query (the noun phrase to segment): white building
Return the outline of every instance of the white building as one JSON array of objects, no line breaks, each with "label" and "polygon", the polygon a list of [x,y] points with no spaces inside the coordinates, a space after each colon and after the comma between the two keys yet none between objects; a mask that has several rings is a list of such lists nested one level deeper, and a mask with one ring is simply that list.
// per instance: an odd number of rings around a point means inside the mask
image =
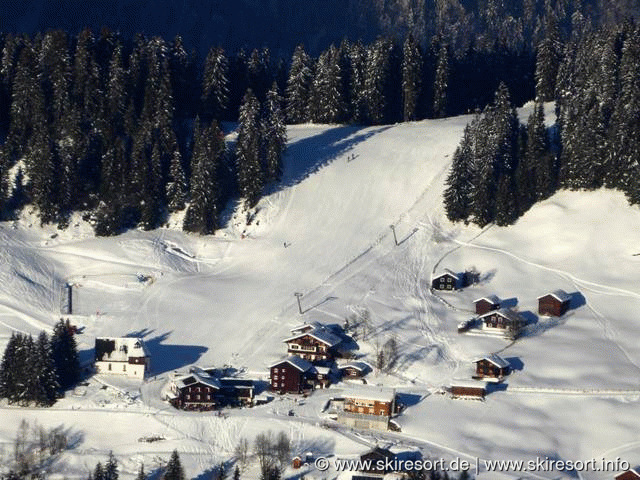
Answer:
[{"label": "white building", "polygon": [[144,345],[142,339],[130,337],[119,338],[111,337],[100,337],[95,339],[95,368],[97,373],[106,374],[116,374],[136,378],[143,379],[150,366],[150,357]]}]

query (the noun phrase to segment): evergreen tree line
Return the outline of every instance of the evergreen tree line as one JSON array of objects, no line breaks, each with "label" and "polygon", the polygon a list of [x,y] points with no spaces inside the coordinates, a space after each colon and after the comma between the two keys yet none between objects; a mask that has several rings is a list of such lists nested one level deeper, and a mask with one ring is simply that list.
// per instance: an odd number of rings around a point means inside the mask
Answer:
[{"label": "evergreen tree line", "polygon": [[74,385],[80,379],[80,368],[76,344],[68,322],[59,321],[50,338],[43,330],[35,340],[31,335],[13,333],[6,347],[0,365],[0,398],[6,398],[11,403],[22,405],[34,404],[40,406],[49,406],[53,404],[62,392]]},{"label": "evergreen tree line", "polygon": [[[453,221],[471,221],[481,226],[494,222],[499,225],[510,225],[533,204],[548,197],[559,188],[594,190],[604,186],[623,191],[631,204],[640,204],[640,42],[640,28],[631,21],[618,27],[595,32],[587,25],[572,38],[568,46],[560,52],[562,58],[553,69],[541,68],[552,63],[541,58],[544,52],[539,50],[537,77],[538,101],[525,127],[520,125],[506,87],[502,84],[494,101],[466,127],[462,140],[454,155],[444,199],[448,218]],[[541,100],[556,97],[557,124],[549,132],[545,127]]]}]

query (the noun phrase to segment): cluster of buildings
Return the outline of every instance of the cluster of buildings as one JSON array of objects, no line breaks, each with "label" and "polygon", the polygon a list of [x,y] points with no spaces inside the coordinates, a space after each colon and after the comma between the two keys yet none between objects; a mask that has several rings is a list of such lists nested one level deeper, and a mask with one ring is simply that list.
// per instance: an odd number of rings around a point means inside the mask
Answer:
[{"label": "cluster of buildings", "polygon": [[283,341],[287,346],[287,357],[270,366],[270,382],[271,390],[281,394],[288,393],[303,394],[319,388],[325,388],[342,378],[363,378],[371,369],[366,363],[354,361],[343,365],[339,367],[336,363],[337,358],[351,357],[352,341],[338,325],[325,325],[317,322],[303,324],[291,329],[291,336]]},{"label": "cluster of buildings", "polygon": [[[513,339],[517,339],[528,322],[518,311],[502,306],[503,301],[495,295],[490,295],[474,300],[475,317],[458,325],[458,332],[463,333],[472,329],[476,329],[488,334],[494,334]],[[511,366],[509,362],[496,354],[491,354],[474,360],[475,372],[471,379],[456,380],[451,383],[449,391],[453,397],[469,397],[483,399],[487,392],[487,382],[501,382],[511,371]],[[537,298],[538,306],[538,314],[542,316],[562,316],[569,310],[571,303],[571,296],[562,290],[555,290]],[[458,290],[467,285],[465,274],[458,274],[446,269],[444,272],[432,278],[431,286],[433,290],[448,291]]]}]

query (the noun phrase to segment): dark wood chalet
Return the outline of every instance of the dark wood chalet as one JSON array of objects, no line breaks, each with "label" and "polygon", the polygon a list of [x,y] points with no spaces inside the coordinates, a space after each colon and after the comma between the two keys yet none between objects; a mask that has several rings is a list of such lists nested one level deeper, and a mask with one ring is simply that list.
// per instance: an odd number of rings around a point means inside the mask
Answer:
[{"label": "dark wood chalet", "polygon": [[284,340],[287,345],[289,355],[294,355],[305,359],[312,362],[332,360],[339,355],[338,347],[343,339],[323,326],[316,326],[314,329],[303,331],[289,338]]},{"label": "dark wood chalet", "polygon": [[511,338],[516,338],[524,327],[526,323],[525,319],[518,313],[510,309],[504,308],[491,311],[479,317],[482,322],[482,330],[488,333],[496,333]]},{"label": "dark wood chalet", "polygon": [[614,477],[615,480],[640,480],[640,473],[638,473],[636,469],[632,469],[625,471]]},{"label": "dark wood chalet", "polygon": [[561,316],[566,313],[570,306],[571,298],[567,293],[562,290],[556,290],[538,298],[538,312],[540,315],[551,316]]},{"label": "dark wood chalet", "polygon": [[488,379],[501,380],[510,373],[510,364],[497,354],[492,354],[487,356],[474,360],[475,368],[475,373],[474,378],[483,379]]},{"label": "dark wood chalet", "polygon": [[358,362],[352,362],[344,366],[340,367],[341,374],[343,378],[350,378],[355,379],[364,377],[368,373],[372,370],[370,366],[366,363],[357,361]]},{"label": "dark wood chalet", "polygon": [[314,388],[316,375],[313,366],[309,361],[297,356],[291,356],[275,364],[270,367],[270,374],[271,390],[280,393],[301,393]]},{"label": "dark wood chalet", "polygon": [[212,410],[218,407],[220,386],[219,382],[214,378],[196,373],[191,373],[186,375],[178,376],[172,379],[170,387],[169,401],[174,407],[187,410]]},{"label": "dark wood chalet", "polygon": [[385,475],[384,474],[394,471],[392,469],[384,468],[390,462],[395,458],[395,454],[388,449],[376,446],[376,447],[360,456],[360,465],[369,467],[361,470],[364,473]]},{"label": "dark wood chalet", "polygon": [[481,315],[500,308],[500,299],[494,295],[489,296],[480,298],[474,301],[476,314]]},{"label": "dark wood chalet", "polygon": [[239,378],[217,378],[198,367],[194,367],[188,374],[174,374],[170,381],[168,396],[170,402],[174,407],[189,410],[209,410],[226,406],[247,406],[253,404],[254,396],[254,386],[253,381]]},{"label": "dark wood chalet", "polygon": [[451,271],[447,269],[442,273],[433,277],[431,283],[431,287],[436,290],[447,291],[457,290],[464,287],[464,274],[458,274]]},{"label": "dark wood chalet", "polygon": [[467,398],[484,400],[486,393],[486,385],[484,382],[468,381],[461,380],[452,382],[450,387],[450,391],[452,398]]}]

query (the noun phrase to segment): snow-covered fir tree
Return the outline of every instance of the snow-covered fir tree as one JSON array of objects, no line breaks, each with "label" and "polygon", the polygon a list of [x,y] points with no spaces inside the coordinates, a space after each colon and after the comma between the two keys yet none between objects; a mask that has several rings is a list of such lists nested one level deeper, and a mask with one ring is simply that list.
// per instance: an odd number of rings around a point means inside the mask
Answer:
[{"label": "snow-covered fir tree", "polygon": [[272,182],[280,179],[282,175],[282,159],[286,144],[287,139],[285,119],[282,109],[282,99],[279,94],[277,85],[275,81],[267,94],[263,110],[265,115],[262,121],[262,132],[263,168],[265,182]]},{"label": "snow-covered fir tree", "polygon": [[259,199],[264,183],[260,159],[260,105],[250,88],[245,95],[239,114],[239,122],[235,153],[238,189],[241,197],[245,199],[249,207],[254,206]]},{"label": "snow-covered fir tree", "polygon": [[303,46],[299,45],[293,53],[286,91],[286,114],[289,123],[303,123],[309,120],[308,113],[308,107],[312,86],[312,60],[305,51]]},{"label": "snow-covered fir tree", "polygon": [[434,86],[433,112],[435,117],[439,118],[445,116],[447,112],[448,89],[449,79],[449,53],[446,45],[442,44],[439,49],[436,68]]},{"label": "snow-covered fir tree", "polygon": [[222,118],[229,101],[229,65],[228,60],[223,49],[219,47],[215,47],[210,49],[205,61],[204,68],[202,86],[202,118],[209,121]]},{"label": "snow-covered fir tree", "polygon": [[403,46],[402,69],[403,116],[404,121],[411,121],[419,118],[418,108],[418,104],[422,89],[423,69],[423,56],[419,45],[411,34],[405,41]]},{"label": "snow-covered fir tree", "polygon": [[310,117],[314,122],[321,123],[336,123],[345,119],[345,108],[342,88],[342,82],[340,64],[340,58],[338,49],[332,45],[320,55],[316,64],[314,75],[312,91],[313,92],[310,104]]}]

